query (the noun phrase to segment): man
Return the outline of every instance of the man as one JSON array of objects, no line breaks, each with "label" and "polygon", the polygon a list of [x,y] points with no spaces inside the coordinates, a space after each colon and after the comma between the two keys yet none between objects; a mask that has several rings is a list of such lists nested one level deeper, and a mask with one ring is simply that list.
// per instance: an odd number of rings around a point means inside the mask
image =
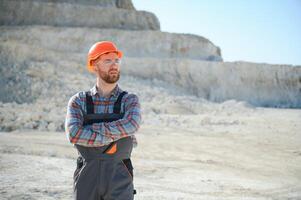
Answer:
[{"label": "man", "polygon": [[133,199],[134,190],[133,187],[133,169],[130,158],[133,145],[137,145],[135,134],[139,128],[141,120],[140,106],[138,98],[135,94],[129,94],[121,89],[117,83],[120,76],[120,64],[123,53],[110,41],[101,41],[93,45],[89,50],[87,66],[89,71],[95,73],[96,77],[96,85],[88,91],[84,92],[80,92],[71,97],[68,104],[65,126],[66,133],[68,138],[78,151],[79,155],[77,162],[77,167],[74,173],[74,196],[76,200],[129,200]]}]

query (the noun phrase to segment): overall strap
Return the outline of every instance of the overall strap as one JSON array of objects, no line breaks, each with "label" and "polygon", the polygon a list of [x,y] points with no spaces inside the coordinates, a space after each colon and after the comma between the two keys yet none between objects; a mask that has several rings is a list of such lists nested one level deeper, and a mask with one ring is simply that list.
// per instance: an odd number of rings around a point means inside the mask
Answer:
[{"label": "overall strap", "polygon": [[86,94],[86,106],[87,114],[93,114],[94,112],[94,106],[93,102],[92,97],[89,91],[87,91]]},{"label": "overall strap", "polygon": [[113,113],[118,114],[120,113],[121,109],[121,102],[124,95],[128,93],[125,91],[124,91],[120,94],[119,94],[118,98],[114,104],[114,108]]}]

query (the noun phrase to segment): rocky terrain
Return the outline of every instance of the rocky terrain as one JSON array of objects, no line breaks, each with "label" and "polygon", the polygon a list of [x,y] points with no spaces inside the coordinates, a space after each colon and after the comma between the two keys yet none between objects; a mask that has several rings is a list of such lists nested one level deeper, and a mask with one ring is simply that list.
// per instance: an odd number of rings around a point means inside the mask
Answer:
[{"label": "rocky terrain", "polygon": [[[0,82],[2,86],[0,90],[0,117],[1,123],[0,130],[9,131],[18,129],[63,130],[66,103],[69,97],[80,90],[86,90],[93,85],[93,76],[87,72],[85,67],[87,52],[92,44],[100,40],[113,40],[125,54],[122,72],[124,76],[143,78],[149,76],[148,80],[156,79],[169,82],[161,75],[156,77],[150,74],[140,74],[140,70],[149,71],[144,68],[155,62],[151,69],[156,73],[158,66],[162,66],[162,70],[170,68],[171,70],[179,66],[172,60],[165,67],[164,59],[183,59],[215,62],[222,61],[220,49],[207,39],[197,35],[165,33],[159,30],[159,21],[153,14],[143,11],[136,11],[131,1],[89,1],[88,5],[80,1],[65,0],[60,2],[42,0],[11,1],[3,0],[0,7],[0,67],[1,77]],[[189,85],[177,82],[170,82],[186,89]],[[177,74],[182,79],[187,79],[181,74]],[[190,94],[201,96],[197,93],[193,92]],[[158,111],[162,112],[158,108],[150,108]],[[194,87],[190,91],[197,91]]]},{"label": "rocky terrain", "polygon": [[[136,183],[139,193],[136,199],[300,199],[301,162],[299,149],[301,124],[301,66],[281,65],[271,65],[266,63],[224,62],[221,49],[206,38],[197,35],[168,33],[160,31],[160,22],[154,14],[144,11],[137,11],[130,0],[64,0],[60,1],[48,0],[0,0],[0,7],[0,186],[0,199],[70,199],[72,186],[70,180],[74,168],[75,151],[65,138],[64,132],[64,121],[68,99],[77,92],[91,88],[96,78],[86,70],[86,57],[90,46],[98,40],[113,40],[125,55],[122,61],[120,87],[137,94],[141,102],[143,114],[143,122],[138,138],[140,144],[133,158],[136,163]],[[54,167],[57,162],[64,163],[59,167]],[[182,180],[184,184],[179,184],[177,180]]]},{"label": "rocky terrain", "polygon": [[0,8],[1,13],[0,16],[0,23],[3,25],[42,25],[75,27],[110,28],[136,30],[158,30],[160,27],[158,19],[151,13],[142,11],[140,12],[134,9],[130,1],[99,1],[100,3],[96,1],[87,3],[89,4],[84,4],[84,1],[52,1],[6,0],[2,0]]},{"label": "rocky terrain", "polygon": [[[141,98],[143,109],[143,123],[137,135],[138,147],[134,149],[133,155],[134,171],[135,175],[134,182],[138,192],[135,199],[146,200],[154,199],[171,200],[223,200],[231,199],[264,200],[268,199],[279,200],[298,200],[301,196],[301,157],[300,146],[301,112],[297,109],[279,109],[254,107],[246,103],[232,100],[221,103],[212,103],[188,94],[181,89],[157,80],[148,80],[125,76],[121,82],[122,87],[129,88],[131,92],[137,93]],[[45,131],[33,130],[28,128],[9,132],[0,132],[0,199],[72,199],[72,175],[76,165],[76,151],[67,140],[64,132]],[[64,113],[64,109],[50,110],[43,110],[38,106],[30,110],[25,106],[11,103],[7,105],[21,110],[16,121],[33,118],[35,122],[51,120],[43,116],[54,116],[53,112],[60,112]],[[52,124],[43,123],[44,127],[37,122],[33,128],[44,130],[55,128]]]}]

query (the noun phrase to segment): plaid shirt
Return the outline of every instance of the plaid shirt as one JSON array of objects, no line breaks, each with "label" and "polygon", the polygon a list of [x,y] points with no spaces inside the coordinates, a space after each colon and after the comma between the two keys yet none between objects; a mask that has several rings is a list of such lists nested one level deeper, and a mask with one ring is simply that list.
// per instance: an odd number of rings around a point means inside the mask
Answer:
[{"label": "plaid shirt", "polygon": [[[68,104],[65,125],[65,129],[67,137],[72,144],[76,144],[89,147],[97,147],[110,144],[112,142],[124,137],[132,137],[134,146],[138,145],[134,134],[139,128],[141,120],[140,104],[138,98],[135,94],[127,94],[122,98],[121,107],[121,112],[124,112],[125,114],[123,118],[116,121],[110,122],[93,123],[92,125],[87,125],[83,126],[83,114],[87,112],[86,109],[86,99],[85,92],[80,92],[71,97]],[[114,104],[122,90],[117,85],[112,92],[110,97],[108,98],[102,96],[98,93],[96,85],[90,89],[94,105],[94,113],[113,113]]]}]

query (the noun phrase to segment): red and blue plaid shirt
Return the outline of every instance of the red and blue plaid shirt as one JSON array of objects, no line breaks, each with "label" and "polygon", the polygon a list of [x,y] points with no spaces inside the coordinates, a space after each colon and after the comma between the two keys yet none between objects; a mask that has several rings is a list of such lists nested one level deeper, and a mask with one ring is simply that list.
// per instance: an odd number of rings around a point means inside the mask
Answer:
[{"label": "red and blue plaid shirt", "polygon": [[[123,118],[112,122],[108,122],[94,123],[91,125],[87,125],[83,126],[83,114],[87,112],[86,109],[86,99],[85,92],[79,92],[70,98],[67,109],[67,112],[65,124],[65,130],[68,138],[71,143],[91,147],[97,147],[110,144],[112,142],[124,137],[132,136],[134,147],[137,143],[135,135],[140,126],[141,120],[141,116],[140,105],[138,97],[134,94],[127,94],[122,98],[121,107],[121,112],[125,113]],[[114,104],[122,90],[120,89],[118,85],[116,86],[109,97],[104,97],[99,94],[96,85],[90,89],[94,105],[94,113],[113,113]]]}]

